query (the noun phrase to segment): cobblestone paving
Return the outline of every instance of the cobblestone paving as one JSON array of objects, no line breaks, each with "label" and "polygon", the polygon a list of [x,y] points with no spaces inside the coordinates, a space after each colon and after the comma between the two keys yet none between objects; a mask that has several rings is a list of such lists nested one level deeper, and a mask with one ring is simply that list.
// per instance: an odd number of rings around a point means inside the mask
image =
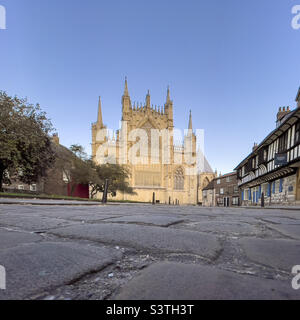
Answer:
[{"label": "cobblestone paving", "polygon": [[0,205],[0,264],[6,268],[7,288],[0,291],[0,299],[46,299],[51,300],[102,299],[300,299],[300,290],[294,290],[291,285],[294,275],[290,274],[293,266],[300,265],[300,210],[228,208],[213,208],[139,205],[71,206],[48,205],[44,202],[43,205],[24,205],[4,204]]}]

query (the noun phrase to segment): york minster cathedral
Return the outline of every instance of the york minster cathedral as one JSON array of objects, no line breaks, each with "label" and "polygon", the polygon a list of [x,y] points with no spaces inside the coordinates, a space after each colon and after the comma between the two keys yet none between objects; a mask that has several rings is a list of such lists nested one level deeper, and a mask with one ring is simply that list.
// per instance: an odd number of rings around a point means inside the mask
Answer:
[{"label": "york minster cathedral", "polygon": [[103,124],[101,99],[99,99],[97,123],[92,124],[92,156],[94,161],[99,164],[107,162],[116,163],[126,166],[130,173],[129,184],[136,191],[134,195],[118,192],[114,199],[144,202],[152,202],[154,193],[156,203],[171,204],[202,204],[202,190],[216,176],[203,154],[200,169],[197,161],[190,161],[190,159],[200,159],[197,147],[197,137],[193,129],[192,114],[189,115],[188,129],[185,133],[181,144],[174,143],[173,102],[170,97],[170,91],[168,87],[166,101],[163,107],[158,107],[151,105],[151,98],[149,90],[146,96],[145,103],[139,104],[132,104],[126,78],[124,93],[122,97],[122,111],[121,128],[114,134]]}]

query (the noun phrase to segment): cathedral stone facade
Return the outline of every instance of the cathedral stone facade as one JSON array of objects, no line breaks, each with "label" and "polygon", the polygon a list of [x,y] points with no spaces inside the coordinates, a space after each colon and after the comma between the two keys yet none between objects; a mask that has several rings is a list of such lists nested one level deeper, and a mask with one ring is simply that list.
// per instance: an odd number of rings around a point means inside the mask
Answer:
[{"label": "cathedral stone facade", "polygon": [[[92,152],[93,160],[99,164],[110,162],[126,166],[130,172],[129,182],[136,194],[131,195],[118,192],[114,199],[144,202],[152,202],[154,193],[156,202],[166,204],[202,204],[202,189],[208,185],[211,180],[215,178],[215,174],[203,155],[199,155],[196,136],[193,130],[191,112],[189,120],[189,128],[182,144],[176,145],[174,141],[173,102],[170,97],[170,91],[168,87],[166,102],[162,108],[151,105],[151,98],[149,90],[144,104],[132,104],[128,89],[127,78],[122,99],[122,117],[121,128],[116,133],[112,133],[103,123],[101,101],[99,97],[98,120],[92,126]],[[201,163],[199,167],[199,158]]]}]

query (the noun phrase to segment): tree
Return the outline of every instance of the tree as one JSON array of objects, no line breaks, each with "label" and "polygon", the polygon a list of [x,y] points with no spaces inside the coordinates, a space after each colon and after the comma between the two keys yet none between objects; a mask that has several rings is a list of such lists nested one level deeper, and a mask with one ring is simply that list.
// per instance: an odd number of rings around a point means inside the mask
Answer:
[{"label": "tree", "polygon": [[52,130],[52,124],[47,118],[45,113],[41,111],[39,104],[35,105],[29,104],[26,99],[21,99],[17,97],[10,97],[4,92],[0,90],[0,191],[2,191],[3,181],[7,181],[9,177],[18,174],[18,179],[27,184],[36,182],[42,177],[46,176],[47,169],[53,165],[55,154],[52,149],[49,134]]},{"label": "tree", "polygon": [[86,153],[83,147],[84,146],[82,146],[78,144],[73,144],[75,145],[71,145],[70,149],[79,159],[86,160],[88,158]]},{"label": "tree", "polygon": [[95,180],[90,184],[91,188],[91,194],[93,198],[98,192],[104,192],[105,182],[107,179],[109,183],[108,188],[108,193],[115,197],[117,190],[129,194],[136,194],[133,190],[129,185],[128,180],[130,173],[128,169],[124,166],[116,164],[104,164],[102,165],[95,165],[95,173],[96,171]]},{"label": "tree", "polygon": [[98,192],[104,192],[105,182],[107,179],[109,183],[108,192],[113,196],[115,196],[117,191],[124,192],[130,194],[135,194],[133,190],[129,185],[128,180],[130,173],[126,167],[115,164],[96,165],[91,159],[87,159],[87,156],[82,146],[76,144],[71,146],[70,149],[76,157],[73,161],[72,169],[70,171],[70,182],[72,182],[72,185],[77,184],[89,184],[91,188],[91,194],[92,198],[95,197]]}]

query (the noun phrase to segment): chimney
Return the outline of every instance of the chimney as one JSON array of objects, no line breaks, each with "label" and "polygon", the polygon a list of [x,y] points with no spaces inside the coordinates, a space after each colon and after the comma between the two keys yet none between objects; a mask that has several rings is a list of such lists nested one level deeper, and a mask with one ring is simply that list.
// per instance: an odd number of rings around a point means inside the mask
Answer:
[{"label": "chimney", "polygon": [[53,133],[52,139],[53,143],[55,143],[57,145],[61,144],[60,143],[59,137],[57,133],[55,133],[54,135]]},{"label": "chimney", "polygon": [[280,107],[278,112],[277,115],[277,122],[278,122],[284,118],[289,112],[290,114],[290,107],[285,108],[287,107],[280,108],[282,107]]},{"label": "chimney", "polygon": [[258,144],[256,143],[254,143],[253,150],[254,151],[258,148]]}]

